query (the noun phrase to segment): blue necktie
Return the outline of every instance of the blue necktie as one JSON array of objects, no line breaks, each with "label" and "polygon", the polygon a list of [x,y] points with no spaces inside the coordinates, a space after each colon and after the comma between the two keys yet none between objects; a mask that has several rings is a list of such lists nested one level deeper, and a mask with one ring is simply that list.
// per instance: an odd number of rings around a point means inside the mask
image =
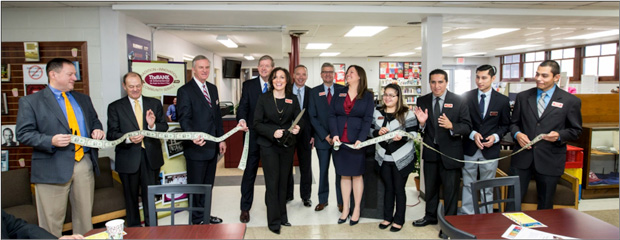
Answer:
[{"label": "blue necktie", "polygon": [[483,117],[484,119],[485,111],[484,113],[485,107],[485,99],[486,95],[484,94],[480,95],[481,99],[479,103],[479,107],[482,119]]},{"label": "blue necktie", "polygon": [[266,83],[264,83],[264,85],[262,93],[265,93],[266,92],[268,88],[268,84]]}]

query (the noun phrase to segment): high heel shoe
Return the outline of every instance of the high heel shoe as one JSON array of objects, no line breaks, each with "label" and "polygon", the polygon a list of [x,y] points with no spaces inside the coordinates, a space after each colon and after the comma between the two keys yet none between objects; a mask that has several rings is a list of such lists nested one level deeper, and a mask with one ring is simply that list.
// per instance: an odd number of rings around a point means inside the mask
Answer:
[{"label": "high heel shoe", "polygon": [[338,224],[342,224],[346,222],[348,218],[348,217],[344,219],[340,219],[339,217],[338,221]]},{"label": "high heel shoe", "polygon": [[359,217],[357,221],[353,221],[351,217],[349,223],[351,225],[349,226],[353,226],[356,225],[359,221]]},{"label": "high heel shoe", "polygon": [[381,230],[388,228],[391,224],[391,222],[385,225],[381,223],[379,225],[379,229],[383,229]]}]

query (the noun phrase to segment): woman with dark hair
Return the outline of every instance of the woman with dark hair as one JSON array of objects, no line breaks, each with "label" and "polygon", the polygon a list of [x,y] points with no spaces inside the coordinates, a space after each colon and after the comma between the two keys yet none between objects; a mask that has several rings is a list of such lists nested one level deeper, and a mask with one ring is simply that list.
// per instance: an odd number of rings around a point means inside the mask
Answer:
[{"label": "woman with dark hair", "polygon": [[[376,144],[375,158],[380,167],[380,174],[385,186],[384,199],[384,221],[378,225],[380,229],[385,229],[392,224],[390,231],[397,232],[401,230],[405,220],[406,199],[405,186],[408,176],[413,170],[416,161],[416,149],[413,141],[407,137],[397,135],[390,140]],[[399,86],[395,84],[390,84],[385,87],[383,97],[383,105],[379,107],[374,111],[372,128],[370,133],[372,137],[376,137],[384,135],[391,131],[402,130],[414,134],[418,128],[418,120],[421,125],[425,123],[427,116],[417,116],[407,107],[401,94],[402,92]],[[396,211],[394,211],[394,204],[396,201]]]},{"label": "woman with dark hair", "polygon": [[296,117],[301,112],[297,98],[292,93],[291,88],[292,80],[288,71],[279,67],[272,70],[268,80],[270,86],[268,92],[260,96],[257,103],[253,122],[255,130],[258,135],[257,143],[260,147],[260,153],[264,174],[266,191],[265,195],[265,199],[267,210],[267,221],[269,229],[276,234],[280,234],[280,226],[291,226],[288,220],[286,206],[286,201],[288,177],[292,169],[295,140],[296,139],[294,135],[298,134],[303,124],[301,121],[294,126],[290,132],[288,130]]},{"label": "woman with dark hair", "polygon": [[[333,138],[334,144],[347,143],[354,144],[355,147],[367,139],[371,124],[374,108],[373,94],[367,88],[367,80],[365,70],[361,67],[356,65],[352,65],[347,69],[346,76],[347,86],[336,93],[330,104],[330,112],[329,123],[330,133]],[[350,148],[342,144],[338,151],[334,151],[333,156],[336,173],[341,176],[341,188],[343,203],[343,209],[342,214],[338,221],[339,224],[346,222],[350,212],[350,200],[351,192],[353,191],[355,206],[351,214],[350,223],[351,226],[357,224],[359,220],[361,211],[360,206],[364,188],[362,175],[365,173],[365,149]]]}]

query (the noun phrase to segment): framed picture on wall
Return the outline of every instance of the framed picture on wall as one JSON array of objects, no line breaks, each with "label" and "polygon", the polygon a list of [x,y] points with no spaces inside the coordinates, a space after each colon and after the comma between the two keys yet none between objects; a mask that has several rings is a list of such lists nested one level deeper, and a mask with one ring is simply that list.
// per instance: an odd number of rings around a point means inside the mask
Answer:
[{"label": "framed picture on wall", "polygon": [[10,170],[9,169],[9,151],[7,150],[2,150],[1,153],[1,170],[2,172]]},{"label": "framed picture on wall", "polygon": [[40,61],[39,48],[38,42],[24,42],[25,61],[28,62],[38,62]]},{"label": "framed picture on wall", "polygon": [[33,94],[44,89],[46,86],[47,88],[47,84],[25,84],[25,95],[28,95]]},{"label": "framed picture on wall", "polygon": [[19,146],[19,142],[17,142],[15,135],[15,130],[16,126],[14,125],[3,125],[1,126],[2,130],[2,142],[1,146],[4,147],[14,147]]},{"label": "framed picture on wall", "polygon": [[[183,154],[183,149],[182,140],[166,139],[164,145],[168,160],[169,159]],[[168,132],[182,132],[182,130],[180,127],[179,123],[170,123],[169,126]]]},{"label": "framed picture on wall", "polygon": [[1,81],[4,82],[10,82],[11,69],[11,65],[10,64],[2,63],[1,66]]},{"label": "framed picture on wall", "polygon": [[2,93],[1,103],[2,107],[1,112],[2,115],[7,115],[8,113],[8,108],[7,97],[6,93]]}]

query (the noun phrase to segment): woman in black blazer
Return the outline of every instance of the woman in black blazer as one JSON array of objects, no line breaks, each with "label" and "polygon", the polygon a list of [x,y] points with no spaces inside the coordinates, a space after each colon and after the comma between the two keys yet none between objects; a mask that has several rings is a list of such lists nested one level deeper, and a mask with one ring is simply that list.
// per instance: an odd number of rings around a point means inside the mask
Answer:
[{"label": "woman in black blazer", "polygon": [[257,103],[253,122],[256,133],[252,134],[258,134],[257,143],[260,147],[260,156],[261,156],[266,188],[265,199],[267,210],[268,227],[274,233],[279,234],[281,225],[286,226],[292,226],[288,221],[286,206],[286,201],[288,177],[291,171],[294,157],[295,135],[298,134],[303,124],[301,121],[289,132],[288,130],[294,120],[301,111],[299,105],[298,100],[292,93],[292,80],[288,71],[279,67],[273,70],[269,77],[269,91],[260,96]]},{"label": "woman in black blazer", "polygon": [[[367,88],[367,79],[364,69],[356,65],[351,65],[347,70],[346,76],[347,86],[335,94],[330,105],[330,114],[329,123],[330,133],[333,137],[334,143],[350,143],[356,146],[367,138],[372,121],[374,108],[373,94]],[[351,191],[353,191],[355,206],[351,215],[350,222],[351,226],[358,223],[361,211],[360,206],[364,188],[362,175],[365,173],[365,149],[352,149],[342,144],[338,151],[334,151],[333,156],[336,173],[341,176],[341,188],[343,203],[343,209],[342,214],[338,221],[339,224],[346,222],[350,211],[350,199]]]}]

